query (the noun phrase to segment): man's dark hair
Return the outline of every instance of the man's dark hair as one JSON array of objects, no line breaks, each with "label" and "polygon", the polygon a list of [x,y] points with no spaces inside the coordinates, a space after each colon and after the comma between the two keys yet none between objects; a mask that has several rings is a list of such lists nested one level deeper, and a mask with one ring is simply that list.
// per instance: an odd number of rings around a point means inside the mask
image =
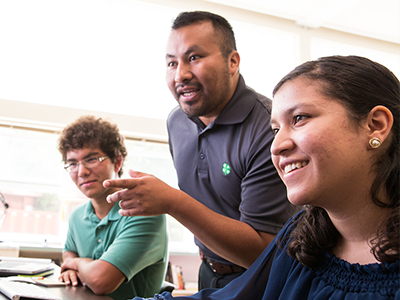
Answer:
[{"label": "man's dark hair", "polygon": [[205,11],[194,11],[190,12],[183,12],[178,15],[174,21],[171,28],[174,30],[191,25],[197,23],[205,22],[210,21],[212,24],[220,44],[220,49],[223,56],[227,58],[232,51],[236,50],[236,43],[234,33],[232,27],[228,21],[224,18],[222,16]]}]

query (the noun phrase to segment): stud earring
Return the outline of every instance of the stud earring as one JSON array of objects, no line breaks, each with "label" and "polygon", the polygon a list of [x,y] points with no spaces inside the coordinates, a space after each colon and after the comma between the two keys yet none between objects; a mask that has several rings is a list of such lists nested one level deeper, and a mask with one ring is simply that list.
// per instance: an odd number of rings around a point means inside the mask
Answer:
[{"label": "stud earring", "polygon": [[371,147],[371,148],[375,149],[381,146],[382,143],[380,139],[375,137],[374,137],[369,140],[369,144]]}]

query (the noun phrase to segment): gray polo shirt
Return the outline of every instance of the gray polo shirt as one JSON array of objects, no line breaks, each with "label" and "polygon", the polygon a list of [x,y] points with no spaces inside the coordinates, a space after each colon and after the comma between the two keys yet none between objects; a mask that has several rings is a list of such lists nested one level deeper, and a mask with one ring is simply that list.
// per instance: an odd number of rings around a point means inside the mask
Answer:
[{"label": "gray polo shirt", "polygon": [[[273,133],[270,126],[271,100],[247,87],[241,74],[238,85],[232,98],[218,117],[207,127],[197,118],[190,118],[178,107],[171,112],[167,121],[170,148],[177,174],[180,189],[219,214],[247,223],[255,229],[259,231],[276,234],[293,213],[293,209],[286,197],[286,189],[278,175],[271,161],[270,147],[273,139]],[[196,243],[207,257],[218,262],[226,263],[228,262],[211,251],[195,238]]]}]

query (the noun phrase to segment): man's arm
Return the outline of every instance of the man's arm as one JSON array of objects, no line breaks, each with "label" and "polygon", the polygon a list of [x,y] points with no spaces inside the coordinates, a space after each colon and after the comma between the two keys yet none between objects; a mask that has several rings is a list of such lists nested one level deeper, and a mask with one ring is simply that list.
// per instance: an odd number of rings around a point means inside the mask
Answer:
[{"label": "man's arm", "polygon": [[107,201],[112,202],[120,201],[121,209],[120,214],[126,216],[147,216],[165,214],[169,214],[191,231],[195,236],[211,250],[219,255],[232,262],[247,268],[252,264],[274,237],[274,235],[257,231],[247,224],[221,215],[216,213],[182,191],[175,189],[153,176],[137,172],[130,171],[128,172],[132,178],[128,179],[107,180],[103,183],[105,187],[119,187],[125,189],[108,196]]},{"label": "man's arm", "polygon": [[116,290],[125,279],[125,275],[117,268],[108,262],[101,260],[93,260],[89,258],[81,258],[74,252],[67,251],[63,253],[63,263],[61,267],[61,275],[58,279],[74,286],[78,285],[78,279],[85,285],[86,285],[96,294],[108,294]]},{"label": "man's arm", "polygon": [[186,227],[205,245],[212,251],[231,262],[248,269],[273,239],[274,235],[256,230],[246,223],[221,215],[211,210],[199,202],[184,193],[178,201],[183,204],[174,208],[174,213],[172,216],[182,223]]}]

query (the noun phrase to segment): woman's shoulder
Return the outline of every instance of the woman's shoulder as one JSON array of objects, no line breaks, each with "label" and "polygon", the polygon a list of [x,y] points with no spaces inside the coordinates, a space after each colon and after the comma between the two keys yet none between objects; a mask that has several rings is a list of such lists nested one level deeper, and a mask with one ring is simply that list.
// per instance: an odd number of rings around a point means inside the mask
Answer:
[{"label": "woman's shoulder", "polygon": [[[290,240],[292,235],[291,234],[297,227],[304,216],[305,212],[301,211],[290,219],[282,229],[277,236],[280,246],[274,245],[278,248],[274,256],[274,260],[271,271],[274,274],[270,280],[275,289],[283,283],[273,278],[286,278],[285,282],[291,282],[290,278],[298,278],[294,281],[303,288],[305,285],[309,285],[310,293],[326,293],[332,296],[330,299],[334,299],[338,295],[342,295],[352,294],[357,295],[361,294],[368,295],[387,295],[389,300],[396,297],[396,293],[399,293],[400,283],[399,270],[400,272],[400,261],[396,261],[392,263],[376,263],[364,265],[350,263],[337,257],[331,253],[325,252],[324,257],[318,267],[310,268],[303,265],[297,260],[289,255],[285,248]],[[315,285],[316,282],[320,282],[320,284]],[[318,289],[323,287],[323,291]],[[270,285],[269,289],[273,289]]]},{"label": "woman's shoulder", "polygon": [[350,263],[337,257],[332,254],[326,253],[325,260],[316,271],[316,276],[320,278],[324,283],[335,288],[336,289],[350,292],[365,293],[376,293],[394,296],[400,287],[399,271],[400,269],[400,261],[396,261],[392,263],[375,263],[363,265],[356,263]]}]

